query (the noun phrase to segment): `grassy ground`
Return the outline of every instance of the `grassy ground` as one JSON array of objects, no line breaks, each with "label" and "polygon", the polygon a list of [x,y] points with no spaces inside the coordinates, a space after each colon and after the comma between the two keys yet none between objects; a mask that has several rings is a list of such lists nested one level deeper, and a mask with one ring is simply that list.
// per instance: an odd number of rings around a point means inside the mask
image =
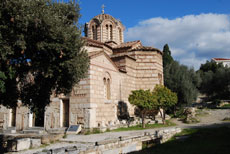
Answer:
[{"label": "grassy ground", "polygon": [[133,152],[132,154],[229,154],[230,152],[230,128],[226,127],[221,127],[223,128],[215,128],[195,129],[189,129],[185,130],[177,136],[189,136],[189,137],[182,140],[178,139],[176,139],[176,137],[172,138],[171,140],[163,144],[154,146],[150,148],[147,148],[141,151],[137,152]]},{"label": "grassy ground", "polygon": [[230,104],[226,104],[220,107],[217,108],[221,109],[230,109]]},{"label": "grassy ground", "polygon": [[137,130],[150,129],[155,128],[166,127],[173,126],[177,125],[173,123],[168,120],[166,120],[166,124],[165,125],[161,124],[146,124],[145,127],[147,128],[142,128],[142,125],[133,126],[126,128],[120,128],[112,130],[110,131],[112,132],[127,131],[133,130]]},{"label": "grassy ground", "polygon": [[[145,124],[146,128],[142,128],[142,125],[133,126],[127,127],[123,127],[116,129],[112,130],[108,130],[105,132],[114,132],[127,131],[138,130],[149,129],[158,128],[165,127],[176,126],[176,124],[168,120],[167,119],[165,125],[161,124],[147,124],[146,125]],[[87,131],[82,134],[86,135],[95,134],[102,133],[104,133],[99,130],[99,129],[96,128],[90,131]]]}]

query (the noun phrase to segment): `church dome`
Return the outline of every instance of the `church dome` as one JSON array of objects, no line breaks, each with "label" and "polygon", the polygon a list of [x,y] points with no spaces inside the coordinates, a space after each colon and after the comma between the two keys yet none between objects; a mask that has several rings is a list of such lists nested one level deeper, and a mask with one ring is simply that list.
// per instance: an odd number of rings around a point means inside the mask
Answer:
[{"label": "church dome", "polygon": [[117,44],[118,45],[124,42],[124,38],[123,33],[124,29],[125,29],[122,23],[117,19],[116,19],[113,17],[111,15],[102,13],[92,18],[89,22],[85,24],[85,28],[84,33],[85,31],[85,36],[94,40],[96,40],[104,43],[107,42],[111,41]]}]

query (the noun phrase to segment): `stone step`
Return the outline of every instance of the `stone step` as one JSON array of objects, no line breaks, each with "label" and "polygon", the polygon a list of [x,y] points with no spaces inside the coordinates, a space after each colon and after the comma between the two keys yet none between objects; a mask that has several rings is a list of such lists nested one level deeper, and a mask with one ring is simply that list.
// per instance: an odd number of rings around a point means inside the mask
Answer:
[{"label": "stone step", "polygon": [[24,134],[42,134],[46,133],[44,127],[31,127],[29,128],[28,128],[22,131]]},{"label": "stone step", "polygon": [[47,133],[43,130],[23,130],[22,132],[25,134],[44,134]]},{"label": "stone step", "polygon": [[25,130],[45,130],[45,128],[43,127],[30,127]]},{"label": "stone step", "polygon": [[9,127],[5,130],[3,130],[3,133],[6,133],[11,134],[16,133],[16,127]]},{"label": "stone step", "polygon": [[48,133],[65,133],[66,132],[68,128],[66,127],[62,127],[64,128],[56,128],[50,129],[49,128]]}]

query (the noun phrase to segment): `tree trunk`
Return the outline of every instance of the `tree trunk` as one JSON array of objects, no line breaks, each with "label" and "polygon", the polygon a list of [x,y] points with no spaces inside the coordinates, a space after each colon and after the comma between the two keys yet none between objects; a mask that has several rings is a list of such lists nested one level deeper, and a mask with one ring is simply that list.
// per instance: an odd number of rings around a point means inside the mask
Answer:
[{"label": "tree trunk", "polygon": [[145,111],[142,111],[142,128],[145,128]]},{"label": "tree trunk", "polygon": [[165,111],[163,109],[163,118],[162,119],[164,125],[165,123]]},{"label": "tree trunk", "polygon": [[163,109],[161,110],[160,108],[159,112],[160,112],[163,124],[165,124],[165,113]]}]

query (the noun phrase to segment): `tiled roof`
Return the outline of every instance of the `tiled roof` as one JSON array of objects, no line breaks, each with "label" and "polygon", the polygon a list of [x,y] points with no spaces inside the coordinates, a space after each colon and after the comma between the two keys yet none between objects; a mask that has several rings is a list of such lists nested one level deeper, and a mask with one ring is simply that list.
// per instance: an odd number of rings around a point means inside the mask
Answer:
[{"label": "tiled roof", "polygon": [[161,53],[163,52],[159,50],[159,49],[151,47],[144,46],[140,46],[131,50],[132,51],[157,51]]},{"label": "tiled roof", "polygon": [[104,43],[103,43],[99,41],[93,40],[89,38],[85,37],[82,37],[83,41],[84,39],[87,45],[96,47],[103,48]]},{"label": "tiled roof", "polygon": [[132,46],[142,42],[139,41],[141,40],[136,40],[138,41],[133,41],[122,43],[114,48],[115,49],[127,48],[131,48]]},{"label": "tiled roof", "polygon": [[213,58],[213,60],[230,60],[230,59],[224,58]]},{"label": "tiled roof", "polygon": [[134,56],[132,56],[127,53],[120,53],[118,54],[113,55],[109,56],[112,58],[123,57],[128,57],[134,60],[136,60]]},{"label": "tiled roof", "polygon": [[103,46],[105,46],[111,49],[113,48],[105,43],[95,40],[85,37],[82,37],[82,38],[86,43],[86,45],[96,47],[103,48]]}]

